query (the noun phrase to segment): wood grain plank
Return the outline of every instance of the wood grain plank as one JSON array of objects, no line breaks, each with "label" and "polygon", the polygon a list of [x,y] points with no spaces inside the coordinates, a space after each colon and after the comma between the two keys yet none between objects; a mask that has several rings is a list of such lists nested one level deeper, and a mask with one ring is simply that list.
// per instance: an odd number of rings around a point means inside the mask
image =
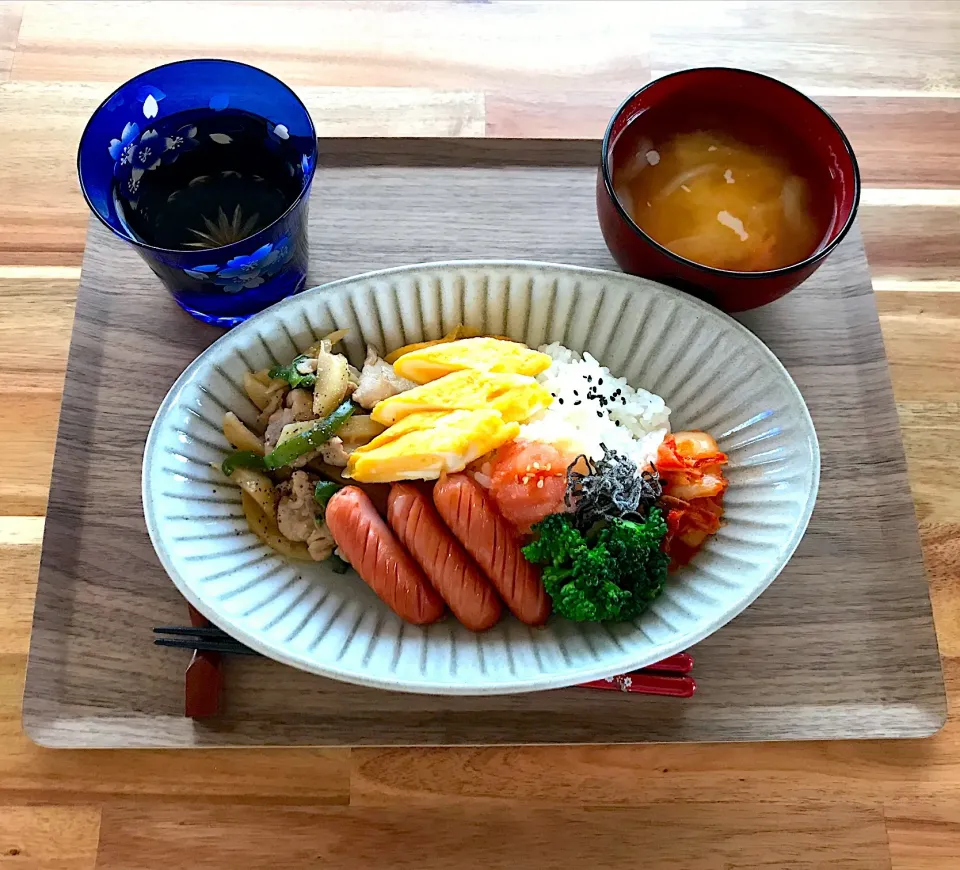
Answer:
[{"label": "wood grain plank", "polygon": [[892,870],[950,870],[955,867],[960,854],[960,831],[954,822],[943,822],[931,823],[924,820],[911,820],[891,819],[886,822]]},{"label": "wood grain plank", "polygon": [[[720,796],[736,805],[764,799],[775,801],[867,801],[907,809],[938,800],[945,818],[960,818],[960,723],[955,718],[939,733],[928,740],[898,741],[895,753],[886,741],[738,744],[723,747],[693,744],[682,745],[409,749],[354,749],[352,755],[351,806],[443,806],[453,802],[478,805],[581,807],[712,803]],[[952,692],[960,688],[960,658],[945,659],[946,680]],[[916,818],[927,817],[918,808]]]},{"label": "wood grain plank", "polygon": [[[70,155],[90,114],[105,96],[97,86],[83,84],[39,85],[8,82],[0,85],[0,115],[4,133],[0,140],[0,162],[5,195],[0,203],[0,263],[16,262],[6,252],[82,252],[86,223],[85,207],[79,192],[74,159]],[[45,159],[43,173],[35,172],[36,151],[35,142],[52,141],[71,144],[57,149],[53,159]]]},{"label": "wood grain plank", "polygon": [[[632,3],[587,2],[474,4],[439,2],[381,4],[329,2],[305,5],[265,4],[171,3],[162,8],[149,4],[100,3],[84,12],[67,3],[31,4],[24,16],[15,74],[18,79],[120,81],[150,65],[210,52],[227,56],[242,44],[246,59],[295,84],[484,88],[497,79],[510,89],[535,87],[544,93],[619,87],[624,95],[656,72],[713,64],[743,66],[772,74],[803,87],[824,86],[923,90],[960,90],[960,65],[955,52],[958,27],[949,2],[817,3],[795,2],[772,4],[762,2]],[[230,15],[230,29],[223,27],[224,14]],[[189,14],[189,29],[178,25]]]},{"label": "wood grain plank", "polygon": [[0,267],[0,288],[4,315],[0,319],[0,400],[19,413],[7,416],[0,430],[0,515],[41,516],[45,509],[52,456],[74,309],[77,283],[73,272],[64,273],[55,269],[32,269]]},{"label": "wood grain plank", "polygon": [[464,90],[441,90],[429,88],[365,87],[326,87],[300,86],[295,90],[311,113],[319,137],[350,136],[384,136],[475,137],[484,135],[486,124],[483,92]]},{"label": "wood grain plank", "polygon": [[0,320],[0,370],[5,376],[1,389],[9,396],[42,392],[58,397],[61,393],[73,321],[79,270],[33,269],[27,267],[13,268],[0,266],[0,297],[3,301],[3,316]]},{"label": "wood grain plank", "polygon": [[721,65],[753,69],[781,79],[803,90],[812,87],[883,88],[928,91],[960,91],[960,60],[955,49],[960,32],[960,23],[950,0],[915,2],[890,2],[714,3],[650,4],[648,26],[652,33],[651,64],[656,74],[694,66]]},{"label": "wood grain plank", "polygon": [[195,870],[227,866],[241,870],[317,864],[330,870],[392,867],[443,870],[475,866],[503,870],[525,864],[548,870],[599,863],[611,870],[636,867],[639,852],[645,866],[673,870],[703,870],[759,868],[878,870],[889,866],[881,808],[869,803],[842,804],[741,803],[734,813],[723,803],[651,805],[615,808],[574,809],[470,806],[321,809],[308,808],[164,807],[105,806],[97,870],[132,870],[155,867],[159,856],[176,867],[188,863]]},{"label": "wood grain plank", "polygon": [[8,392],[0,389],[0,400],[16,404],[19,413],[0,431],[0,514],[39,517],[45,514],[59,413],[59,392]]},{"label": "wood grain plank", "polygon": [[960,95],[940,98],[897,97],[875,96],[868,93],[862,96],[844,95],[814,95],[814,99],[834,116],[850,140],[858,159],[864,185],[899,188],[926,187],[960,188],[960,168],[952,157],[952,143],[960,139]]},{"label": "wood grain plank", "polygon": [[348,750],[280,750],[254,753],[231,750],[203,750],[175,755],[164,751],[103,751],[95,762],[85,751],[57,751],[40,748],[21,735],[0,737],[0,800],[67,803],[98,802],[123,796],[149,799],[154,803],[179,804],[184,801],[275,806],[283,803],[346,804],[348,799]]},{"label": "wood grain plank", "polygon": [[0,563],[4,568],[0,581],[0,655],[17,655],[25,659],[27,654],[42,536],[43,522],[42,517],[0,517]]},{"label": "wood grain plank", "polygon": [[876,296],[884,340],[890,360],[890,372],[899,413],[910,472],[910,483],[918,516],[923,523],[960,525],[960,498],[952,487],[943,486],[943,470],[931,462],[931,457],[943,456],[943,444],[953,443],[960,434],[956,385],[960,376],[960,360],[953,337],[960,326],[960,294],[915,293],[881,293]]},{"label": "wood grain plank", "polygon": [[960,227],[960,206],[931,206],[865,207],[859,212],[871,268],[875,277],[921,280],[928,279],[960,281],[960,252],[956,243]]},{"label": "wood grain plank", "polygon": [[0,653],[0,803],[87,803],[128,796],[151,799],[154,803],[192,801],[219,803],[271,805],[279,803],[346,804],[349,798],[349,750],[305,749],[251,753],[240,750],[204,750],[176,754],[160,751],[103,751],[93,756],[83,751],[54,751],[37,746],[22,733],[19,705],[22,696],[26,658],[22,655]]},{"label": "wood grain plank", "polygon": [[7,81],[10,77],[22,17],[23,3],[15,2],[1,2],[0,7],[0,83]]},{"label": "wood grain plank", "polygon": [[938,644],[942,656],[960,659],[960,587],[956,582],[957,574],[956,567],[960,561],[960,524],[936,526],[921,526],[921,536],[924,548],[924,558],[930,584],[931,600],[938,631]]},{"label": "wood grain plank", "polygon": [[29,870],[92,870],[96,862],[100,823],[100,809],[93,806],[51,806],[43,807],[0,804],[0,866]]},{"label": "wood grain plank", "polygon": [[960,562],[960,500],[954,487],[946,483],[943,468],[930,458],[944,455],[944,445],[956,443],[960,435],[960,406],[956,400],[960,358],[956,354],[954,337],[960,327],[960,293],[884,292],[876,295],[908,464],[911,491],[921,526],[921,535],[941,655],[960,657],[960,587],[956,582],[956,567]]},{"label": "wood grain plank", "polygon": [[620,78],[619,64],[632,66],[644,39],[644,6],[605,2],[520,2],[473,4],[431,1],[414,3],[330,2],[307,4],[242,3],[170,3],[163,7],[150,4],[103,3],[81,10],[68,3],[30,4],[21,27],[15,78],[34,81],[95,80],[118,83],[152,65],[195,56],[235,56],[240,45],[244,61],[260,66],[293,85],[482,89],[494,81],[537,84],[542,90],[574,88]]},{"label": "wood grain plank", "polygon": [[876,295],[904,439],[910,473],[910,484],[919,518],[923,523],[960,524],[960,498],[952,487],[944,486],[943,471],[930,461],[930,457],[942,455],[944,444],[953,442],[960,434],[956,385],[960,376],[960,360],[953,337],[960,326],[960,293],[890,292]]},{"label": "wood grain plank", "polygon": [[938,795],[932,794],[923,799],[894,797],[885,804],[884,813],[893,870],[943,870],[954,867],[960,859],[960,804],[954,801],[941,799]]}]

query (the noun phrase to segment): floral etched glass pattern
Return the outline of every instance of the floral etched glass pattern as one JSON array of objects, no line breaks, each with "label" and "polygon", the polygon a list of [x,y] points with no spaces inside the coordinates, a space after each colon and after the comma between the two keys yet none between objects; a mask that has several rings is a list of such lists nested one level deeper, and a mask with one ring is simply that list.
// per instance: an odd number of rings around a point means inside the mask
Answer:
[{"label": "floral etched glass pattern", "polygon": [[316,135],[308,112],[293,92],[273,76],[248,65],[222,60],[197,60],[168,64],[142,74],[115,91],[96,111],[84,131],[77,157],[81,188],[97,218],[119,236],[132,244],[187,312],[215,325],[230,326],[306,286],[307,252],[306,225],[308,197],[316,166]]}]

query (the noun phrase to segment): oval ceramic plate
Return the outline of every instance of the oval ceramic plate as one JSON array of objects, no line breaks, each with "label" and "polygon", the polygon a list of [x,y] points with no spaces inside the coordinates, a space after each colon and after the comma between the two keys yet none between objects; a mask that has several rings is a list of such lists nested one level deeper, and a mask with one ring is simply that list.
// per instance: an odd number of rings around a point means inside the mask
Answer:
[{"label": "oval ceramic plate", "polygon": [[[527,262],[450,262],[398,268],[331,283],[297,295],[248,320],[217,341],[187,368],[162,403],[145,445],[142,494],[148,530],[162,564],[187,600],[234,637],[274,659],[317,674],[374,687],[435,694],[512,693],[561,687],[646,666],[696,643],[740,613],[775,579],[801,540],[814,504],[819,478],[819,452],[813,424],[798,389],[774,355],[746,328],[696,299],[652,282],[618,273]],[[508,617],[488,633],[473,634],[451,619],[424,628],[408,625],[392,614],[352,571],[339,577],[323,564],[289,562],[260,543],[249,531],[241,511],[239,491],[213,467],[229,448],[220,430],[223,413],[230,409],[249,422],[257,415],[241,388],[243,373],[288,361],[324,334],[343,327],[351,330],[342,347],[355,365],[361,365],[367,342],[383,351],[442,335],[461,323],[491,334],[506,334],[533,347],[554,341],[594,355],[615,374],[662,396],[672,410],[673,429],[700,428],[713,433],[730,459],[725,524],[690,566],[671,576],[663,594],[635,624],[575,624],[553,616],[544,629],[532,629]]]}]

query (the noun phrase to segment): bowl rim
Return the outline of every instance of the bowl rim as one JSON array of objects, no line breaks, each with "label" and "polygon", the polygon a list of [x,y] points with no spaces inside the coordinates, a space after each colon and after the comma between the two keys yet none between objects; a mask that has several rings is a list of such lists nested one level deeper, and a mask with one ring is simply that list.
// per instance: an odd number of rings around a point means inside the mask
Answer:
[{"label": "bowl rim", "polygon": [[[735,67],[705,66],[684,69],[657,77],[635,91],[622,101],[609,120],[602,140],[600,169],[606,192],[615,210],[630,230],[648,244],[674,262],[715,277],[750,280],[783,277],[820,263],[840,244],[852,227],[858,212],[862,186],[859,165],[850,141],[834,118],[813,99],[785,82],[762,73]],[[610,163],[612,130],[614,126],[630,103],[646,90],[666,80],[694,73],[715,71],[762,79],[788,91],[799,97],[823,115],[839,136],[851,165],[853,180],[853,198],[851,210],[843,226],[828,243],[798,262],[772,270],[756,271],[742,271],[722,269],[705,265],[678,255],[659,243],[638,226],[619,201],[614,188]]]},{"label": "bowl rim", "polygon": [[[336,662],[317,664],[305,654],[265,642],[245,629],[235,618],[210,608],[175,565],[161,529],[153,489],[156,484],[151,461],[159,448],[166,419],[216,353],[275,317],[283,307],[293,307],[319,295],[341,291],[352,284],[419,273],[429,270],[495,269],[526,269],[542,272],[649,285],[652,291],[671,297],[722,320],[759,352],[783,379],[783,383],[795,399],[806,430],[804,437],[809,449],[810,473],[809,488],[790,537],[785,541],[779,558],[771,565],[764,578],[733,604],[721,608],[700,624],[696,632],[660,644],[652,662],[701,642],[744,611],[774,582],[791,559],[807,531],[819,491],[821,460],[815,425],[800,389],[781,361],[752,331],[728,314],[691,295],[654,280],[617,271],[532,260],[468,259],[426,262],[375,270],[318,285],[278,302],[216,339],[185,368],[160,403],[146,439],[141,466],[141,501],[146,528],[161,565],[182,596],[199,611],[248,646],[276,661],[317,675],[367,687],[418,694],[475,696],[515,694],[561,688],[610,676],[608,668],[592,666],[565,670],[563,674],[483,684],[459,684],[441,680],[397,681],[343,668]],[[613,666],[621,672],[644,665],[627,654]]]},{"label": "bowl rim", "polygon": [[104,218],[93,204],[87,190],[81,166],[81,158],[84,144],[94,120],[112,99],[122,90],[135,81],[163,69],[194,63],[218,63],[248,68],[274,80],[288,91],[303,110],[312,133],[313,155],[309,172],[305,177],[300,192],[287,209],[271,223],[247,237],[232,243],[208,249],[223,257],[224,252],[231,255],[248,248],[250,239],[275,227],[286,219],[304,200],[310,192],[318,163],[318,142],[315,125],[309,110],[294,89],[280,78],[257,66],[228,58],[203,57],[199,58],[186,58],[157,65],[134,75],[119,85],[105,97],[91,113],[80,136],[77,147],[76,164],[77,179],[81,192],[90,211],[112,234],[139,249],[165,255],[178,256],[194,253],[194,249],[186,250],[156,246],[140,240],[136,236],[122,234]]}]

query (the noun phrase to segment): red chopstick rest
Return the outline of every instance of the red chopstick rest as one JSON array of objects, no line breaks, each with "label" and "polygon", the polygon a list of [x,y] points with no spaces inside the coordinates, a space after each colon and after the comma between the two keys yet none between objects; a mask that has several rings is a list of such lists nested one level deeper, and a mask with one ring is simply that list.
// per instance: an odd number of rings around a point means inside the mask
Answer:
[{"label": "red chopstick rest", "polygon": [[692,677],[684,675],[674,675],[649,671],[640,671],[579,684],[579,687],[623,692],[684,698],[692,697],[696,690],[696,683]]},{"label": "red chopstick rest", "polygon": [[[195,650],[190,662],[185,672],[185,700],[184,715],[189,718],[199,719],[218,715],[220,711],[220,701],[223,684],[222,662],[220,653],[199,650]],[[192,606],[189,606],[191,626],[202,627],[212,624]]]}]

